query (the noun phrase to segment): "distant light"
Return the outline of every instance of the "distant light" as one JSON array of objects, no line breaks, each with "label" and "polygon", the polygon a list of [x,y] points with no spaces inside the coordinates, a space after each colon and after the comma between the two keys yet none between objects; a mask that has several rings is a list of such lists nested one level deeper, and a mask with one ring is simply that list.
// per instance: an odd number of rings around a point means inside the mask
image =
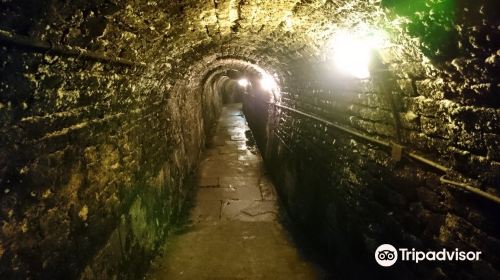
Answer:
[{"label": "distant light", "polygon": [[244,78],[243,78],[239,80],[238,79],[238,84],[242,87],[246,87],[250,84],[248,80]]},{"label": "distant light", "polygon": [[377,48],[381,48],[386,39],[384,34],[381,32],[377,32],[364,30],[360,32],[342,30],[342,31],[337,32],[331,41],[331,46],[333,54],[333,62],[338,69],[347,74],[361,79],[365,79],[370,77],[369,67],[373,50]]},{"label": "distant light", "polygon": [[261,79],[260,82],[261,88],[267,91],[274,91],[276,88],[277,90],[277,84],[275,80],[272,76],[268,75],[264,75]]}]

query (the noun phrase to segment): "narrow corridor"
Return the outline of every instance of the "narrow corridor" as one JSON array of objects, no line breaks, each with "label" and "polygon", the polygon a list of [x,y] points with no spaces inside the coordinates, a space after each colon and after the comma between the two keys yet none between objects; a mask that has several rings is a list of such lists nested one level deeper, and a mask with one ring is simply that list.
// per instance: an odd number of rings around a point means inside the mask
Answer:
[{"label": "narrow corridor", "polygon": [[241,103],[229,105],[223,108],[215,135],[198,170],[198,187],[195,206],[191,213],[191,224],[187,231],[173,238],[166,247],[163,257],[159,257],[154,261],[147,279],[317,279],[317,272],[313,265],[302,258],[279,221],[279,214],[274,187],[265,174],[261,157],[255,146],[245,119],[241,111]]},{"label": "narrow corridor", "polygon": [[[500,280],[500,30],[500,0],[251,0],[175,1],[153,0],[0,0],[0,279],[75,280],[201,279]],[[473,258],[456,259],[470,253]]]}]

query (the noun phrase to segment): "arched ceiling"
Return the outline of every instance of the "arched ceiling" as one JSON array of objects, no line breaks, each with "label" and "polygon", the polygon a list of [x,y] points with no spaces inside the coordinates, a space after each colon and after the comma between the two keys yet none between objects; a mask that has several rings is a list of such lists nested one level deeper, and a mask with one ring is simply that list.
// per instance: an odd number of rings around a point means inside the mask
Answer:
[{"label": "arched ceiling", "polygon": [[219,57],[237,57],[255,63],[284,79],[288,76],[309,75],[324,68],[311,69],[311,65],[328,60],[330,41],[335,33],[343,29],[350,31],[367,26],[382,30],[388,35],[389,43],[380,50],[382,58],[393,64],[391,70],[399,74],[414,62],[420,63],[415,71],[437,80],[436,86],[449,93],[450,98],[465,104],[480,103],[498,105],[498,99],[493,94],[498,86],[498,80],[494,74],[500,66],[497,44],[492,35],[498,33],[495,15],[498,4],[488,0],[482,0],[475,4],[460,0],[423,0],[419,1],[391,0],[316,0],[265,1],[251,0],[162,1],[139,0],[135,1],[98,0],[90,1],[64,1],[46,0],[38,2],[5,0],[0,4],[1,30],[72,48],[80,48],[111,57],[118,57],[145,63],[144,77],[171,84],[180,78],[193,77],[190,66],[214,56]]},{"label": "arched ceiling", "polygon": [[290,68],[290,62],[298,59],[320,57],[324,55],[328,42],[335,30],[344,27],[353,27],[360,23],[372,25],[387,25],[385,14],[377,1],[303,1],[289,0],[271,1],[225,0],[195,1],[97,1],[59,2],[46,0],[36,3],[7,1],[2,16],[11,19],[2,23],[1,29],[55,43],[78,47],[101,53],[147,63],[153,71],[170,69],[174,72],[180,72],[195,61],[210,55],[243,57],[258,63],[270,64],[279,68],[279,64],[287,64]]}]

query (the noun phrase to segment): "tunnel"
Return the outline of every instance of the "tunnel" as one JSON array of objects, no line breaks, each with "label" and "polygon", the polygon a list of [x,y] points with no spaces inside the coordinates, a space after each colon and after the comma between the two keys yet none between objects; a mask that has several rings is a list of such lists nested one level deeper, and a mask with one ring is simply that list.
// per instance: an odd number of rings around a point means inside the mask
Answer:
[{"label": "tunnel", "polygon": [[151,0],[1,0],[0,13],[0,279],[482,279],[500,279],[500,2],[493,0],[198,0],[173,1]]}]

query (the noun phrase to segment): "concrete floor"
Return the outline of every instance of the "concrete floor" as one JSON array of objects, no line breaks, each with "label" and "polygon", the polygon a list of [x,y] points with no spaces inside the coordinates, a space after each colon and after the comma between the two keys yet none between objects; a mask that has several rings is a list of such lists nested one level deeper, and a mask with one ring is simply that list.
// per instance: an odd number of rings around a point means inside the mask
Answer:
[{"label": "concrete floor", "polygon": [[206,152],[198,172],[198,189],[195,206],[191,213],[191,223],[185,232],[171,238],[162,255],[154,260],[146,279],[319,279],[319,273],[313,264],[303,259],[279,221],[279,214],[274,187],[264,173],[261,158],[256,149],[241,109],[241,104],[230,104],[223,109],[211,146]]}]

